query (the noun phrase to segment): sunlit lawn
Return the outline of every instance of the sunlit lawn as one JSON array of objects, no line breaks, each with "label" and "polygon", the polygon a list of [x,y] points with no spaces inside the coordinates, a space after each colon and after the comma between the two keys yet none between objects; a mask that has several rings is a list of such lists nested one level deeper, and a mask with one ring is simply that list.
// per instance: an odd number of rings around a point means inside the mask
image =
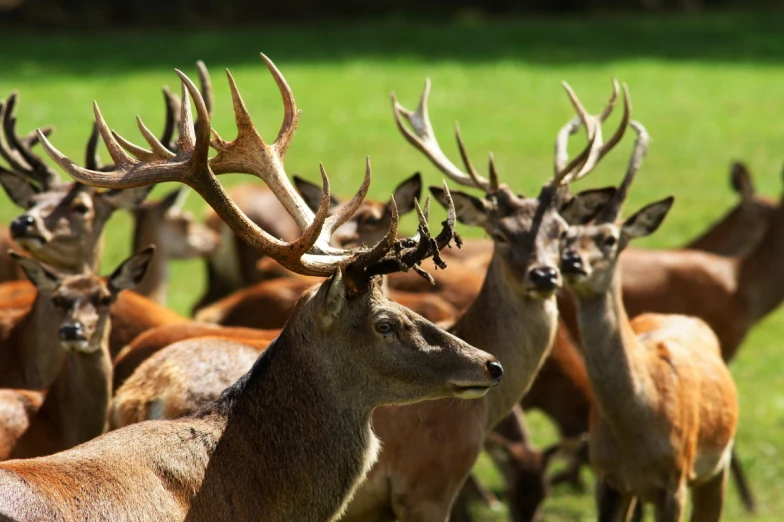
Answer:
[{"label": "sunlit lawn", "polygon": [[[759,190],[774,197],[779,194],[784,131],[782,14],[726,14],[697,18],[609,18],[559,21],[538,19],[496,22],[467,20],[455,25],[408,25],[400,21],[359,25],[326,24],[320,27],[280,27],[162,34],[124,33],[89,35],[1,34],[4,52],[0,57],[0,94],[20,91],[19,128],[25,132],[37,126],[55,124],[52,142],[72,157],[81,159],[92,118],[91,101],[97,100],[111,127],[133,140],[141,141],[133,119],[139,113],[153,130],[161,128],[163,116],[161,85],[178,86],[173,67],[195,74],[194,61],[202,58],[212,70],[216,93],[215,128],[227,139],[234,133],[229,94],[222,69],[230,67],[262,135],[274,140],[283,113],[276,87],[257,55],[262,50],[276,62],[292,86],[303,114],[297,136],[287,156],[287,170],[316,180],[319,162],[323,162],[338,194],[349,194],[360,184],[365,155],[371,156],[373,171],[372,198],[387,198],[398,181],[420,169],[429,184],[440,183],[441,175],[399,136],[392,123],[389,93],[394,90],[405,105],[414,107],[426,76],[433,81],[430,114],[445,151],[458,161],[451,128],[457,119],[475,163],[482,165],[492,149],[503,180],[520,191],[534,193],[552,172],[552,149],[556,131],[572,114],[559,82],[567,79],[589,108],[597,110],[609,94],[611,75],[628,84],[634,101],[634,117],[644,123],[653,139],[646,163],[632,189],[628,210],[671,193],[676,195],[677,203],[664,227],[643,245],[662,248],[678,246],[707,226],[736,200],[728,185],[729,161],[740,158],[750,164]],[[780,520],[784,474],[781,452],[784,393],[777,378],[784,359],[778,341],[784,331],[784,316],[776,313],[753,332],[732,369],[740,387],[743,412],[738,444],[762,509],[756,520]],[[198,261],[174,266],[170,303],[184,313],[198,294],[204,277]],[[594,515],[591,497],[560,490],[547,502],[546,520],[591,520]],[[129,219],[122,214],[108,227],[107,269],[126,256],[130,248]],[[631,143],[629,139],[580,186],[615,184],[621,175]],[[544,417],[531,416],[536,441],[544,445],[554,434]],[[745,518],[732,490],[726,520]],[[19,211],[7,202],[0,211],[6,222]],[[204,207],[196,195],[188,203],[194,210]],[[483,514],[482,520],[504,520],[502,515]],[[483,475],[498,484],[485,464]],[[226,177],[228,185],[241,178]]]}]

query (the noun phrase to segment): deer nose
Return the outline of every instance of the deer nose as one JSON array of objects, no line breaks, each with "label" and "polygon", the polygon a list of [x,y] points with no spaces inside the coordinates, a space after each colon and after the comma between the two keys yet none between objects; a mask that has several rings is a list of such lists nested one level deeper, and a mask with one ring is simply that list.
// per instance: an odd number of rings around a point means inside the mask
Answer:
[{"label": "deer nose", "polygon": [[12,221],[10,227],[11,234],[13,238],[17,238],[25,236],[28,231],[34,224],[34,218],[29,215],[24,214],[19,216]]},{"label": "deer nose", "polygon": [[61,340],[66,341],[73,341],[80,340],[84,338],[83,333],[83,328],[80,322],[71,322],[70,323],[62,324],[59,329],[59,333]]},{"label": "deer nose", "polygon": [[567,250],[563,252],[561,260],[561,267],[563,271],[567,273],[585,275],[586,273],[581,258],[577,252],[573,250]]},{"label": "deer nose", "polygon": [[558,271],[553,267],[546,266],[548,267],[537,267],[530,271],[530,279],[534,286],[539,290],[554,290],[557,288],[558,278]]},{"label": "deer nose", "polygon": [[501,363],[495,360],[486,362],[486,367],[489,375],[495,384],[501,381],[503,374],[503,369]]}]

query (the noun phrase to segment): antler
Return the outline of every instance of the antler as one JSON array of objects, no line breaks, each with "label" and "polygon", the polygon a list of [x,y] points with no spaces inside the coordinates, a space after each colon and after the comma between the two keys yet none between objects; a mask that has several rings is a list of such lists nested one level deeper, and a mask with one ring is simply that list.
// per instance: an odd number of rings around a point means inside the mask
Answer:
[{"label": "antler", "polygon": [[[39,141],[36,133],[31,133],[20,139],[16,133],[16,118],[14,114],[18,93],[14,91],[0,107],[2,111],[2,125],[0,125],[0,154],[8,163],[11,169],[36,184],[41,191],[60,185],[61,181],[57,173],[46,165],[41,158],[34,154],[31,149]],[[51,133],[52,127],[47,127],[45,134]]]},{"label": "antler", "polygon": [[[619,87],[617,80],[613,77],[612,81],[613,91],[607,105],[599,116],[590,115],[584,108],[575,93],[567,83],[563,81],[563,85],[572,104],[578,114],[562,127],[557,136],[555,150],[554,176],[551,182],[553,186],[564,185],[580,179],[592,171],[601,159],[620,142],[629,123],[631,108],[627,86],[623,84],[624,113],[619,127],[608,142],[602,143],[601,124],[609,117],[617,102]],[[568,163],[567,145],[569,136],[577,132],[581,125],[585,126],[588,134],[589,144],[578,156]]]},{"label": "antler", "polygon": [[628,194],[628,191],[636,173],[640,167],[647,151],[650,139],[649,135],[643,125],[636,121],[631,121],[629,125],[635,130],[637,137],[629,163],[625,175],[612,200],[603,211],[596,221],[598,223],[603,223],[614,222],[620,213],[624,202]]},{"label": "antler", "polygon": [[[416,236],[395,241],[389,244],[390,248],[383,254],[379,251],[358,256],[347,268],[347,272],[354,281],[364,282],[373,276],[387,274],[395,272],[412,270],[435,285],[435,280],[420,266],[421,262],[428,258],[432,258],[436,268],[444,269],[447,265],[440,256],[440,251],[447,246],[454,240],[458,247],[462,246],[462,240],[455,230],[456,213],[449,189],[444,181],[443,185],[447,211],[447,218],[442,224],[442,230],[435,238],[431,235],[428,224],[430,199],[428,196],[423,211],[415,199],[415,206],[419,220],[418,232]],[[397,209],[392,199],[392,209],[394,221],[397,221]]]},{"label": "antler", "polygon": [[[429,158],[432,163],[452,180],[465,186],[482,189],[486,192],[492,192],[498,189],[499,182],[491,153],[490,158],[490,180],[480,176],[468,157],[460,132],[459,125],[455,124],[455,132],[461,157],[468,173],[462,171],[448,159],[441,149],[435,136],[428,112],[428,104],[431,86],[430,80],[426,79],[425,86],[418,105],[416,111],[412,111],[402,106],[397,100],[395,93],[391,93],[391,97],[395,122],[398,129],[408,142]],[[412,131],[402,122],[404,118],[414,130]]]},{"label": "antler", "polygon": [[[369,186],[371,173],[370,162],[366,162],[365,180],[352,201],[339,213],[329,218],[329,179],[321,165],[323,187],[322,200],[316,215],[311,212],[298,194],[290,184],[283,169],[282,158],[292,138],[298,112],[288,85],[269,59],[262,55],[283,93],[287,113],[276,143],[267,146],[256,132],[230,75],[239,133],[235,141],[227,143],[216,134],[215,147],[220,151],[217,157],[209,159],[210,117],[203,99],[193,83],[184,73],[177,71],[182,83],[182,97],[178,149],[177,154],[170,158],[143,160],[134,158],[125,151],[108,127],[97,105],[94,106],[97,127],[115,164],[113,172],[103,172],[82,168],[63,155],[40,133],[42,145],[53,160],[78,181],[88,185],[109,188],[132,188],[168,181],[177,181],[192,187],[240,237],[291,270],[302,274],[328,276],[337,268],[356,262],[358,266],[369,266],[368,260],[382,259],[394,244],[398,221],[396,216],[385,239],[372,249],[346,250],[332,248],[328,243],[330,233],[349,218],[362,202]],[[297,241],[287,243],[271,236],[252,222],[234,203],[217,180],[216,173],[243,172],[258,175],[268,183],[276,194],[283,194],[281,202],[290,214],[302,224],[303,234]],[[193,97],[198,117],[204,124],[194,128],[189,96]]]}]

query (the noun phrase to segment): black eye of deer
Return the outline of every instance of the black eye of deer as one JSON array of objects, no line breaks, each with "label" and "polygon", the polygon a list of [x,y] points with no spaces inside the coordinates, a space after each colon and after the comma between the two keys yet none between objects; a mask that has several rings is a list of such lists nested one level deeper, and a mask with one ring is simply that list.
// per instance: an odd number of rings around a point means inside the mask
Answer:
[{"label": "black eye of deer", "polygon": [[112,297],[110,296],[104,296],[100,297],[98,302],[100,306],[108,306],[112,304]]},{"label": "black eye of deer", "polygon": [[603,239],[603,245],[607,247],[611,247],[615,245],[617,241],[617,239],[613,236],[608,236]]},{"label": "black eye of deer", "polygon": [[500,233],[496,233],[492,235],[493,239],[493,240],[499,243],[503,244],[508,242],[507,238],[504,235]]},{"label": "black eye of deer", "polygon": [[72,212],[82,214],[86,214],[89,210],[89,208],[84,204],[80,203],[75,205],[71,208]]},{"label": "black eye of deer", "polygon": [[375,216],[370,216],[365,219],[365,224],[369,226],[375,226],[379,224],[381,219]]}]

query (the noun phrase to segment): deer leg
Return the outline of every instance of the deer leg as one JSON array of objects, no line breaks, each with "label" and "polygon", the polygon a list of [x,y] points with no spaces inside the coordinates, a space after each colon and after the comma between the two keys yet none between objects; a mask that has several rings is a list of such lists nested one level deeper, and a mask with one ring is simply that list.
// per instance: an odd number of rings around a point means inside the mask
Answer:
[{"label": "deer leg", "polygon": [[682,518],[683,510],[685,502],[686,490],[685,482],[682,480],[676,489],[663,492],[654,504],[655,510],[655,522],[680,522]]},{"label": "deer leg", "polygon": [[720,520],[723,508],[726,482],[728,472],[727,467],[708,481],[692,487],[693,510],[692,511],[691,522],[717,522]]},{"label": "deer leg", "polygon": [[733,481],[735,484],[745,509],[749,513],[756,513],[756,500],[749,484],[741,461],[736,452],[736,448],[734,446],[731,455],[731,466],[730,470]]},{"label": "deer leg", "polygon": [[636,499],[633,495],[621,493],[607,483],[606,479],[599,477],[596,482],[596,492],[595,492],[599,522],[627,522],[635,504]]}]

